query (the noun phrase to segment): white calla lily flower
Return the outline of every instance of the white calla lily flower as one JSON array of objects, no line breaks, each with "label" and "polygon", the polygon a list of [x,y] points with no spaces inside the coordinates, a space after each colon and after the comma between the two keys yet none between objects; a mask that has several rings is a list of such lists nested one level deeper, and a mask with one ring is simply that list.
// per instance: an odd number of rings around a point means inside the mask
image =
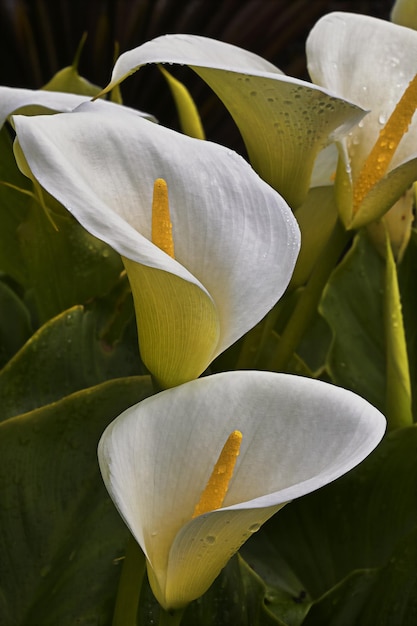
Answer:
[{"label": "white calla lily flower", "polygon": [[121,55],[114,66],[111,81],[105,91],[111,89],[145,64],[162,63],[188,65],[209,85],[222,101],[235,121],[243,137],[252,166],[262,177],[282,195],[293,208],[302,203],[308,191],[315,159],[320,150],[336,138],[348,132],[366,113],[363,109],[334,93],[310,83],[287,76],[272,64],[257,55],[227,43],[196,35],[174,34],[159,37]]},{"label": "white calla lily flower", "polygon": [[338,138],[339,160],[335,184],[340,215],[347,228],[358,228],[379,218],[396,202],[417,178],[417,117],[413,116],[417,103],[417,32],[392,23],[365,15],[336,12],[326,15],[317,22],[310,33],[307,42],[308,69],[313,82],[337,93],[369,111],[368,115],[344,137]]},{"label": "white calla lily flower", "polygon": [[[16,116],[14,120],[19,144],[27,163],[18,157],[22,170],[28,172],[53,196],[65,206],[90,233],[106,242],[122,255],[132,288],[138,321],[139,341],[143,360],[162,387],[170,387],[198,377],[214,358],[260,321],[281,296],[290,279],[299,249],[299,230],[291,211],[283,199],[253,171],[246,161],[232,151],[215,144],[191,138],[149,122],[122,110],[106,111],[90,102],[73,113],[34,117]],[[152,240],[152,196],[154,181],[160,178],[167,182],[174,249],[174,258],[165,252]]]},{"label": "white calla lily flower", "polygon": [[4,86],[0,86],[0,128],[4,124],[8,117],[13,113],[22,111],[26,114],[37,114],[49,112],[64,112],[72,110],[84,102],[89,101],[88,97],[81,96],[73,94],[57,92],[52,92],[40,90],[33,90],[21,88],[15,88]]},{"label": "white calla lily flower", "polygon": [[[288,375],[266,372],[243,371],[219,374],[200,379],[160,393],[128,409],[107,427],[99,443],[98,456],[104,482],[118,510],[145,553],[150,583],[158,601],[166,609],[180,608],[205,592],[234,553],[270,517],[291,500],[313,491],[343,475],[363,460],[379,444],[385,429],[385,419],[380,412],[363,399],[351,392],[320,381]],[[228,478],[224,499],[214,510],[209,506],[200,514],[197,508],[223,446],[232,431],[240,431],[242,441],[232,476]],[[228,468],[218,464],[214,473],[225,474]]]},{"label": "white calla lily flower", "polygon": [[[33,90],[21,88],[15,88],[4,86],[0,86],[0,129],[4,124],[8,117],[14,113],[21,113],[27,115],[36,115],[48,113],[66,112],[70,112],[80,105],[89,101],[91,97],[69,93],[41,90]],[[115,104],[109,101],[99,100],[97,102],[99,108],[114,110],[122,105]],[[153,116],[124,107],[137,115],[154,120]]]}]

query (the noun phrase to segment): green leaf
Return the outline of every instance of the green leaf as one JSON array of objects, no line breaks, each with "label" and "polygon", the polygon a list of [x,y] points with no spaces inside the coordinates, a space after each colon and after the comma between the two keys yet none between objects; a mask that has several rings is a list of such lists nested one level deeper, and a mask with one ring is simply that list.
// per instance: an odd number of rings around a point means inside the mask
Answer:
[{"label": "green leaf", "polygon": [[[306,592],[318,606],[311,609],[311,620],[308,616],[304,624],[326,624],[333,625],[360,624],[365,626],[377,624],[392,625],[414,623],[416,606],[417,552],[416,540],[417,524],[417,426],[396,430],[384,439],[376,451],[357,468],[342,478],[316,492],[289,504],[259,531],[270,544],[270,558],[264,562],[280,572],[283,560],[301,582]],[[331,614],[334,621],[328,621]]]},{"label": "green leaf", "polygon": [[260,577],[266,587],[265,602],[269,609],[281,620],[289,626],[299,626],[303,621],[311,606],[311,600],[298,576],[263,532],[258,532],[241,548],[240,553],[251,567]]},{"label": "green leaf", "polygon": [[32,183],[17,169],[11,141],[6,126],[0,132],[0,180],[7,184],[0,184],[0,270],[9,275],[28,291],[28,299],[34,303],[36,314],[41,323],[73,305],[83,304],[92,298],[104,295],[114,286],[123,268],[120,257],[114,250],[88,233],[51,197],[46,195],[46,208],[42,207],[32,194]]},{"label": "green leaf", "polygon": [[[14,278],[17,282],[22,283],[26,280],[26,274],[27,270],[23,259],[19,242],[18,231],[19,226],[25,217],[31,199],[17,190],[0,184],[0,269]],[[27,191],[31,185],[26,177],[21,174],[17,167],[13,154],[12,141],[5,125],[0,131],[0,181],[8,183]]]},{"label": "green leaf", "polygon": [[[287,610],[289,605],[297,606],[291,597],[289,593],[274,589],[265,584],[262,580],[238,554],[232,558],[208,591],[201,597],[187,607],[181,621],[181,626],[297,626],[302,622],[298,619],[294,619],[291,610]],[[141,626],[158,622],[159,608],[146,581],[142,589],[137,624]],[[279,618],[276,614],[277,606],[281,613],[288,617],[288,621]]]},{"label": "green leaf", "polygon": [[[358,620],[364,604],[368,601],[368,597],[378,573],[376,569],[356,571],[349,575],[339,584],[326,594],[313,606],[304,623],[304,626],[314,626],[318,624],[326,624],[326,626],[344,626],[347,624],[361,624],[361,626],[365,626],[365,622]],[[371,626],[377,622],[373,621],[368,625]]]},{"label": "green leaf", "polygon": [[[411,381],[417,381],[417,326],[416,322],[417,300],[417,291],[415,288],[415,278],[417,274],[417,232],[413,230],[411,236],[410,241],[402,261],[398,268],[398,275],[403,311],[403,315],[407,344]],[[414,420],[416,420],[417,412],[417,390],[414,383],[413,395],[412,399],[413,405]]]},{"label": "green leaf", "polygon": [[101,383],[108,379],[140,373],[140,360],[137,351],[137,340],[132,341],[129,336],[126,340],[111,345],[102,339],[100,333],[100,308],[87,310],[79,306],[68,310],[48,322],[36,332],[0,373],[0,421],[21,413],[27,412],[56,401],[76,391]]},{"label": "green leaf", "polygon": [[173,96],[179,117],[182,131],[189,136],[200,139],[205,139],[205,134],[197,108],[187,88],[180,81],[175,78],[160,64],[159,68],[167,82]]},{"label": "green leaf", "polygon": [[388,563],[380,569],[371,594],[363,608],[362,623],[371,626],[375,623],[385,626],[390,626],[398,624],[414,624],[417,619],[417,528],[399,542]]},{"label": "green leaf", "polygon": [[0,611],[2,626],[15,626],[19,624],[51,626],[110,624],[120,568],[119,560],[124,554],[127,531],[109,498],[102,483],[97,463],[96,450],[101,433],[111,420],[129,406],[152,394],[152,387],[149,377],[135,377],[114,380],[78,392],[50,405],[0,423],[0,478],[1,492],[0,515],[0,548],[2,556],[0,563]]},{"label": "green leaf", "polygon": [[55,91],[90,96],[95,97],[101,90],[101,88],[93,84],[78,74],[78,66],[82,51],[88,34],[85,32],[82,37],[76,53],[75,58],[71,66],[66,67],[56,73],[48,83],[42,89],[49,91]]},{"label": "green leaf", "polygon": [[[332,329],[333,339],[327,365],[333,380],[336,384],[349,388],[363,396],[385,413],[391,428],[412,424],[411,399],[411,390],[406,339],[404,332],[400,290],[398,285],[397,270],[390,248],[384,260],[377,252],[364,232],[358,234],[351,249],[332,276],[325,291],[320,310]],[[407,314],[409,332],[415,333],[415,309]],[[401,287],[409,297],[414,298],[410,288],[403,280]],[[412,269],[407,261],[408,273]]]},{"label": "green leaf", "polygon": [[111,289],[116,282],[123,268],[120,256],[106,244],[89,234],[77,221],[52,199],[48,199],[48,204],[52,204],[53,210],[48,214],[34,200],[26,219],[19,227],[19,241],[28,277],[27,286],[31,291],[41,323],[76,304],[83,304],[92,298],[103,295]]},{"label": "green leaf", "polygon": [[384,304],[385,320],[386,357],[387,369],[386,378],[387,382],[386,393],[386,416],[390,428],[397,428],[413,424],[411,401],[411,386],[407,350],[397,272],[397,268],[394,258],[389,237],[387,232],[386,237],[386,251],[385,296]]},{"label": "green leaf", "polygon": [[75,66],[68,66],[57,72],[53,77],[43,88],[45,91],[55,91],[95,97],[100,92],[102,88],[95,85],[79,75],[79,74]]},{"label": "green leaf", "polygon": [[384,412],[385,404],[386,374],[385,370],[384,317],[384,305],[383,300],[385,277],[384,262],[370,243],[364,233],[360,233],[355,239],[351,249],[332,275],[326,287],[319,310],[330,326],[333,334],[333,342],[328,356],[327,367],[334,382],[339,385],[352,390],[361,395]]},{"label": "green leaf", "polygon": [[412,624],[416,622],[417,616],[417,569],[415,565],[417,558],[417,528],[401,541],[387,564],[379,569],[358,571],[347,577],[342,583],[338,585],[314,606],[304,622],[305,626],[314,626],[318,624],[325,624],[329,626],[343,626],[347,624],[361,624],[361,626],[396,626],[400,624]]},{"label": "green leaf", "polygon": [[0,279],[0,368],[22,347],[31,334],[31,326],[29,313],[22,301],[13,290],[4,282]]},{"label": "green leaf", "polygon": [[233,626],[237,624],[241,626],[286,626],[286,622],[278,620],[272,610],[278,600],[262,581],[245,562],[242,558],[236,556],[229,563],[207,593],[199,599],[192,603],[186,611],[181,626],[192,626],[196,624],[203,626]]}]

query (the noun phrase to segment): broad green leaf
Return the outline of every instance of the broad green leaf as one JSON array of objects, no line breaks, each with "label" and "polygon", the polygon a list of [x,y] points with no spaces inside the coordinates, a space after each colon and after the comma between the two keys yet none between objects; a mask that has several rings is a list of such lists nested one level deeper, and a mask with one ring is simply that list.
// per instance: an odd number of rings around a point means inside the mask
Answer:
[{"label": "broad green leaf", "polygon": [[[363,605],[368,619],[349,619],[327,622],[325,618],[306,620],[306,624],[330,624],[334,625],[359,624],[412,624],[414,620],[388,620],[386,616],[414,616],[415,606],[417,505],[417,428],[413,426],[392,432],[363,463],[344,477],[316,492],[288,505],[259,531],[271,543],[270,560],[265,559],[264,567],[268,564],[272,569],[284,560],[299,579],[306,593],[319,605],[326,602],[325,595],[330,592],[338,605],[334,615],[354,615],[361,607],[355,594],[337,590],[336,586],[341,584],[363,595]],[[377,576],[372,576],[372,570],[378,570]],[[376,608],[381,605],[379,614]]]},{"label": "broad green leaf", "polygon": [[89,234],[78,222],[53,200],[48,200],[48,204],[53,206],[51,211],[47,205],[45,211],[38,203],[33,202],[26,219],[19,227],[19,241],[28,277],[27,286],[30,290],[41,323],[72,306],[85,303],[91,299],[103,295],[110,290],[116,282],[123,268],[120,256],[104,243]]},{"label": "broad green leaf", "polygon": [[[326,374],[326,366],[327,356],[332,338],[331,331],[326,321],[317,311],[311,322],[307,331],[304,335],[297,349],[298,358],[303,360],[315,377],[319,378]],[[328,376],[323,379],[328,379]],[[304,373],[301,375],[308,375]]]},{"label": "broad green leaf", "polygon": [[2,626],[30,625],[61,626],[110,624],[117,584],[127,535],[126,530],[107,495],[99,474],[96,453],[97,443],[103,430],[122,410],[153,393],[149,377],[134,377],[109,381],[98,386],[80,391],[57,402],[1,423],[0,428],[0,483],[1,487],[0,510],[0,578],[1,582],[0,611]]},{"label": "broad green leaf", "polygon": [[[335,383],[349,388],[363,396],[386,413],[391,428],[412,424],[411,407],[411,392],[408,368],[408,356],[401,309],[401,298],[397,282],[397,270],[391,253],[386,259],[382,259],[364,232],[355,239],[352,248],[329,280],[321,305],[321,311],[332,330],[333,340],[327,363],[329,371]],[[408,321],[410,330],[415,327],[415,314]],[[411,293],[410,287],[403,282],[403,287]]]},{"label": "broad green leaf", "polygon": [[27,191],[32,186],[29,180],[18,170],[13,153],[12,142],[7,128],[3,127],[0,131],[0,270],[12,276],[16,281],[23,283],[26,279],[27,269],[23,260],[18,235],[18,229],[26,214],[31,201],[30,197],[18,191],[1,183],[5,182]]},{"label": "broad green leaf", "polygon": [[[289,592],[274,589],[265,583],[249,566],[242,557],[236,556],[232,558],[208,591],[201,597],[189,605],[185,611],[180,626],[298,626],[302,621],[304,611],[294,601]],[[142,591],[138,615],[138,626],[154,623],[158,623],[159,608],[147,583]]]},{"label": "broad green leaf", "polygon": [[73,305],[82,304],[94,297],[104,295],[115,283],[123,267],[119,256],[109,247],[89,234],[55,201],[49,197],[45,200],[48,207],[44,208],[30,195],[32,184],[17,168],[9,135],[5,126],[0,132],[0,180],[8,184],[0,186],[0,270],[8,274],[29,291],[29,297],[36,309],[36,316],[43,322]]},{"label": "broad green leaf", "polygon": [[226,567],[208,592],[192,604],[186,611],[183,620],[184,626],[192,626],[196,624],[203,626],[233,626],[239,624],[239,626],[285,626],[291,622],[278,619],[274,614],[274,610],[277,605],[286,605],[290,600],[289,594],[279,594],[265,584],[246,563],[243,559],[237,556]]},{"label": "broad green leaf", "polygon": [[386,374],[385,370],[384,319],[383,295],[385,279],[384,261],[369,242],[365,234],[361,233],[355,239],[352,247],[331,277],[325,290],[320,307],[320,311],[330,326],[333,334],[333,341],[328,357],[327,367],[334,382],[358,393],[383,411],[385,407]]},{"label": "broad green leaf", "polygon": [[[368,597],[372,589],[372,586],[377,578],[378,569],[364,569],[362,570],[356,570],[350,574],[340,583],[336,585],[313,605],[302,626],[315,626],[318,624],[326,624],[326,626],[344,626],[348,624],[361,624],[361,626],[365,626],[365,622],[358,620],[364,605],[368,602]],[[372,626],[377,622],[373,621],[367,625]]]},{"label": "broad green leaf", "polygon": [[161,65],[159,68],[167,82],[173,96],[179,117],[182,131],[189,136],[201,139],[205,139],[205,134],[198,111],[189,91],[180,81],[175,78]]},{"label": "broad green leaf", "polygon": [[414,624],[417,619],[417,570],[416,566],[417,558],[417,529],[414,529],[410,534],[400,541],[387,564],[380,568],[355,571],[327,594],[314,606],[304,622],[304,626],[314,626],[318,624],[326,624],[326,626],[343,626],[347,624],[359,624],[363,626],[392,626]]},{"label": "broad green leaf", "polygon": [[30,316],[28,310],[13,289],[0,279],[0,369],[24,344],[31,334],[31,327]]},{"label": "broad green leaf", "polygon": [[137,341],[133,340],[117,342],[113,345],[107,343],[101,336],[103,327],[99,309],[88,309],[78,306],[64,312],[41,327],[3,369],[0,373],[0,394],[1,420],[35,409],[56,401],[76,391],[101,383],[108,379],[140,373],[140,361],[137,351]]},{"label": "broad green leaf", "polygon": [[258,575],[266,587],[265,603],[274,614],[289,626],[297,626],[302,623],[310,608],[312,602],[299,578],[277,549],[263,532],[258,532],[240,549],[240,554]]},{"label": "broad green leaf", "polygon": [[414,624],[417,619],[417,529],[415,528],[411,533],[399,541],[388,563],[379,570],[377,578],[368,597],[358,621],[360,623],[371,626],[376,623],[382,626],[392,626],[398,624]]}]

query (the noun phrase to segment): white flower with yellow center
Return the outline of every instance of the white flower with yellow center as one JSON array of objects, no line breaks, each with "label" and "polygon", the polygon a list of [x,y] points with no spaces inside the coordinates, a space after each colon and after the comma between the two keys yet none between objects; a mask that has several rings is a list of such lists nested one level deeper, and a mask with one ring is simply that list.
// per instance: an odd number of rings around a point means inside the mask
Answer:
[{"label": "white flower with yellow center", "polygon": [[338,139],[339,159],[335,183],[339,211],[346,228],[358,228],[379,218],[394,205],[417,178],[417,118],[414,114],[417,103],[417,33],[413,30],[379,19],[359,14],[331,13],[320,19],[311,31],[307,41],[308,69],[313,82],[327,89],[334,90],[341,97],[347,98],[370,112],[345,136]]},{"label": "white flower with yellow center", "polygon": [[181,608],[205,592],[234,553],[262,524],[287,503],[334,480],[361,462],[379,442],[385,430],[385,419],[374,407],[353,393],[319,381],[289,375],[266,372],[242,371],[209,376],[160,393],[128,409],[109,425],[100,441],[98,455],[104,482],[117,508],[146,555],[149,580],[156,598],[165,609]]},{"label": "white flower with yellow center", "polygon": [[142,358],[161,386],[170,387],[198,377],[212,360],[262,319],[282,295],[290,279],[299,249],[299,230],[290,209],[280,195],[260,179],[244,159],[222,146],[188,137],[145,120],[123,108],[105,109],[96,102],[83,105],[73,113],[34,117],[14,116],[18,141],[16,152],[21,169],[33,178],[69,210],[90,233],[105,241],[122,255],[133,292]]}]

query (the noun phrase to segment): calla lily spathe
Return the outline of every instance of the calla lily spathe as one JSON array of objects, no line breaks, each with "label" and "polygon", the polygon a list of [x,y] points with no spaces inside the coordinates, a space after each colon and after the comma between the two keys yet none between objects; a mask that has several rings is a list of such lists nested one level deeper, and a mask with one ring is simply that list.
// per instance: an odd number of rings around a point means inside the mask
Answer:
[{"label": "calla lily spathe", "polygon": [[49,112],[66,111],[70,111],[89,99],[79,95],[57,92],[52,92],[40,90],[32,90],[20,88],[15,88],[4,86],[0,86],[0,128],[4,124],[7,118],[13,113],[21,111],[27,114],[37,114]]},{"label": "calla lily spathe", "polygon": [[[4,86],[0,86],[0,129],[4,124],[8,117],[14,113],[23,113],[26,115],[36,115],[48,113],[65,112],[70,112],[80,105],[90,100],[89,96],[82,96],[76,94],[42,90],[33,90],[21,88],[15,88]],[[108,101],[98,100],[98,107],[108,110],[116,110],[116,107],[122,106]],[[154,119],[151,115],[123,107],[135,114],[150,119]]]},{"label": "calla lily spathe", "polygon": [[336,138],[344,134],[364,116],[365,110],[334,93],[310,83],[286,76],[272,64],[257,55],[232,45],[202,36],[178,34],[159,37],[121,55],[114,66],[111,83],[104,91],[108,91],[142,66],[151,63],[188,64],[216,93],[223,102],[238,126],[246,145],[252,166],[262,177],[282,195],[293,208],[301,204],[306,196],[315,159],[321,149]]},{"label": "calla lily spathe", "polygon": [[[22,169],[28,172],[72,213],[89,232],[106,242],[121,254],[125,263],[135,301],[142,358],[162,387],[170,387],[198,377],[213,359],[257,323],[271,308],[283,293],[291,276],[299,248],[299,231],[292,213],[282,198],[258,176],[246,162],[234,152],[215,144],[190,138],[142,119],[118,108],[115,112],[96,108],[96,103],[88,103],[73,113],[34,117],[18,116],[14,118],[17,136],[27,164],[19,159]],[[176,258],[172,258],[151,242],[151,215],[153,183],[160,176],[167,181]]]},{"label": "calla lily spathe", "polygon": [[[160,604],[167,609],[175,609],[185,605],[205,592],[231,557],[252,533],[289,501],[315,490],[344,474],[363,460],[379,442],[385,430],[385,419],[374,407],[353,393],[319,381],[289,375],[266,372],[243,371],[219,374],[197,380],[153,396],[127,410],[108,426],[101,439],[98,450],[99,462],[105,484],[118,510],[145,553],[151,586]],[[224,442],[235,428],[243,434],[241,450],[222,508],[193,517],[194,508],[209,478]]]},{"label": "calla lily spathe", "polygon": [[321,18],[313,28],[307,40],[308,69],[313,82],[333,91],[369,111],[368,115],[345,136],[338,139],[339,159],[335,184],[339,211],[345,226],[349,228],[358,228],[379,218],[392,207],[417,177],[417,118],[413,119],[397,147],[389,139],[384,149],[392,151],[392,158],[386,171],[369,190],[356,207],[354,203],[354,192],[365,163],[381,132],[417,71],[417,33],[410,29],[382,20],[364,15],[344,13],[332,13]]}]

